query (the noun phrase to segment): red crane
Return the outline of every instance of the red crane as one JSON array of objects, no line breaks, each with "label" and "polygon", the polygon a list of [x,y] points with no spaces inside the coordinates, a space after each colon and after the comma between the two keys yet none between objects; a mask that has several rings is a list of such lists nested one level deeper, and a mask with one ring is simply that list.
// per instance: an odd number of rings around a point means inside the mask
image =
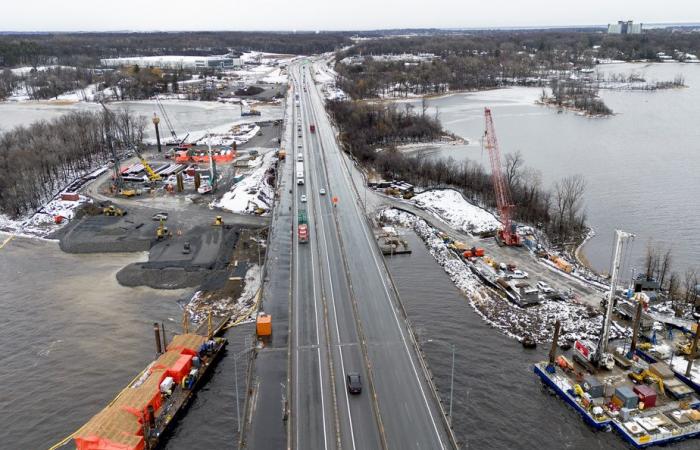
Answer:
[{"label": "red crane", "polygon": [[515,226],[511,221],[511,211],[515,206],[512,202],[509,187],[505,181],[501,170],[500,153],[492,118],[491,111],[489,108],[485,108],[485,143],[488,151],[491,164],[493,182],[498,208],[503,229],[498,231],[496,238],[499,245],[516,246],[521,245],[521,240],[515,230]]}]

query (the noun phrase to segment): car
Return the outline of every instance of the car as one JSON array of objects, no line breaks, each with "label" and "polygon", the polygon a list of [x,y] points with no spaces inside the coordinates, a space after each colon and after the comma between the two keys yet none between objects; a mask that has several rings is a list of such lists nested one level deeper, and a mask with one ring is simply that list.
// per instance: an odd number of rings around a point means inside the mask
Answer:
[{"label": "car", "polygon": [[538,281],[536,284],[537,289],[546,294],[549,294],[553,292],[553,290],[546,282],[542,281]]},{"label": "car", "polygon": [[191,245],[189,241],[186,241],[183,246],[182,254],[190,254],[191,252]]},{"label": "car", "polygon": [[326,191],[325,188],[321,188],[319,192],[321,196],[322,195],[326,195]]},{"label": "car", "polygon": [[507,278],[514,279],[523,279],[528,278],[528,273],[520,270],[515,270],[507,274]]},{"label": "car", "polygon": [[362,383],[360,374],[356,373],[348,373],[346,376],[346,380],[347,384],[348,392],[352,394],[360,394],[362,390]]},{"label": "car", "polygon": [[157,213],[152,216],[152,220],[156,221],[160,221],[162,220],[164,221],[168,219],[168,213],[166,212],[160,212],[158,213]]},{"label": "car", "polygon": [[306,203],[307,201],[307,196],[304,194],[302,194],[300,198],[300,200],[302,203]]},{"label": "car", "polygon": [[300,149],[302,149],[303,148],[302,143],[299,143],[297,147]]}]

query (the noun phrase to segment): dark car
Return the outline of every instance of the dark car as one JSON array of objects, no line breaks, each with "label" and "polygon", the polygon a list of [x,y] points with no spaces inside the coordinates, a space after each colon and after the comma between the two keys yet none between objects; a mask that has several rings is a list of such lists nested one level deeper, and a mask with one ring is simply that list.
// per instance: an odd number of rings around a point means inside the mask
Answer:
[{"label": "dark car", "polygon": [[362,385],[361,378],[360,374],[354,373],[347,373],[346,377],[348,392],[352,394],[360,394],[362,390]]}]

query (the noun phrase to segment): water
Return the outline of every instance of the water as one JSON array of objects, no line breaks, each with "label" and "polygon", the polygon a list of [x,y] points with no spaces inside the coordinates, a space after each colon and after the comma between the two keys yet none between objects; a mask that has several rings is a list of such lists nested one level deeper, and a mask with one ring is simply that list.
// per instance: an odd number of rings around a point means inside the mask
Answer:
[{"label": "water", "polygon": [[[201,136],[201,131],[229,126],[235,122],[248,121],[249,118],[241,118],[239,105],[234,105],[215,102],[191,101],[163,101],[166,111],[180,139],[184,138],[188,132],[198,132],[197,137]],[[0,133],[20,125],[27,125],[35,121],[44,120],[49,120],[74,111],[99,111],[103,108],[98,103],[87,103],[81,102],[70,105],[60,105],[47,103],[27,102],[7,102],[0,104]],[[154,101],[111,102],[108,107],[113,110],[127,108],[135,114],[146,117],[149,121],[145,130],[145,137],[149,139],[155,139],[155,131],[149,120],[155,112],[162,116]],[[281,119],[282,115],[281,107],[263,105],[258,107],[262,115],[251,119],[258,121]],[[166,139],[170,137],[170,133],[164,120],[161,120],[160,128],[161,138]]]},{"label": "water", "polygon": [[[419,336],[446,410],[449,410],[451,363],[451,343],[456,346],[453,411],[453,423],[457,438],[463,448],[480,449],[521,449],[525,448],[588,449],[629,449],[615,432],[597,432],[588,427],[574,410],[544,388],[532,369],[534,363],[547,358],[547,349],[542,346],[534,350],[526,350],[518,343],[485,324],[469,305],[467,299],[461,294],[414,234],[410,233],[406,237],[414,253],[387,259],[390,270],[396,282],[412,323]],[[698,441],[687,441],[672,445],[673,449],[686,450],[698,447]]]},{"label": "water", "polygon": [[4,413],[0,436],[3,448],[23,449],[46,448],[74,431],[102,408],[136,375],[154,358],[156,351],[151,323],[165,321],[168,334],[179,329],[181,313],[176,299],[185,291],[158,291],[146,288],[125,288],[118,285],[114,274],[125,265],[146,258],[140,254],[72,255],[63,253],[55,242],[16,238],[0,250],[0,342],[4,349],[0,365],[0,377],[3,381],[0,408]]},{"label": "water", "polygon": [[514,88],[485,92],[462,94],[431,100],[430,105],[438,109],[439,117],[446,129],[468,139],[470,145],[442,148],[435,153],[457,159],[470,158],[489,168],[488,155],[482,152],[480,140],[484,127],[483,106],[491,106],[502,154],[519,150],[523,154],[526,165],[540,171],[545,187],[566,175],[581,174],[588,180],[585,197],[588,222],[597,234],[583,248],[594,268],[608,272],[614,231],[617,227],[635,233],[637,237],[634,249],[635,265],[641,268],[641,258],[650,239],[673,250],[674,268],[683,274],[687,266],[699,267],[700,240],[694,239],[694,232],[700,228],[700,216],[696,212],[700,207],[700,155],[698,143],[700,130],[695,123],[700,115],[700,65],[670,64],[625,64],[604,66],[606,72],[638,72],[648,80],[671,80],[679,73],[685,77],[687,89],[652,92],[601,91],[602,97],[617,115],[607,118],[587,118],[571,113],[557,114],[555,109],[533,105],[542,91],[537,88]]}]

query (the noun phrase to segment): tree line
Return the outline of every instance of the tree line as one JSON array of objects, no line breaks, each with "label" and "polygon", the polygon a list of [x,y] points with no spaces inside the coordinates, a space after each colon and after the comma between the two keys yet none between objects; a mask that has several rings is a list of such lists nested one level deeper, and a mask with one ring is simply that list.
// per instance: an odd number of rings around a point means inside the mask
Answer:
[{"label": "tree line", "polygon": [[296,33],[268,32],[156,32],[152,33],[52,33],[0,35],[0,66],[33,66],[58,64],[85,67],[93,67],[99,64],[99,59],[126,56],[152,56],[178,54],[196,56],[202,56],[227,53],[231,50],[244,52],[253,50],[266,52],[294,54],[311,54],[327,52],[351,44],[348,34],[331,32],[317,33],[306,32]]},{"label": "tree line", "polygon": [[144,117],[132,115],[126,108],[113,114],[86,112],[72,112],[49,121],[35,122],[28,126],[19,126],[0,135],[0,171],[3,175],[0,179],[0,212],[11,217],[17,217],[33,212],[48,201],[73,180],[89,171],[106,164],[112,156],[109,147],[109,139],[117,149],[125,149],[142,143],[146,121]]},{"label": "tree line", "polygon": [[651,240],[647,245],[641,275],[648,281],[656,281],[669,299],[675,314],[680,317],[689,315],[700,301],[700,292],[697,288],[700,284],[700,275],[695,267],[687,267],[684,272],[673,271],[673,254],[670,248],[664,248]]},{"label": "tree line", "polygon": [[[455,161],[451,158],[437,158],[418,155],[407,155],[397,150],[395,145],[412,142],[427,142],[435,140],[445,135],[437,119],[426,114],[423,107],[421,113],[391,105],[333,100],[328,100],[327,109],[339,130],[344,149],[361,163],[379,173],[387,179],[401,179],[425,188],[450,187],[460,191],[475,204],[491,208],[497,207],[491,175],[483,166],[470,160]],[[586,230],[586,217],[583,205],[583,195],[585,191],[585,180],[579,175],[564,178],[556,183],[553,192],[545,190],[542,186],[540,173],[525,166],[523,156],[517,152],[505,156],[503,170],[511,191],[512,199],[516,205],[515,218],[520,221],[537,225],[548,233],[553,242],[562,244],[579,241]]]}]

